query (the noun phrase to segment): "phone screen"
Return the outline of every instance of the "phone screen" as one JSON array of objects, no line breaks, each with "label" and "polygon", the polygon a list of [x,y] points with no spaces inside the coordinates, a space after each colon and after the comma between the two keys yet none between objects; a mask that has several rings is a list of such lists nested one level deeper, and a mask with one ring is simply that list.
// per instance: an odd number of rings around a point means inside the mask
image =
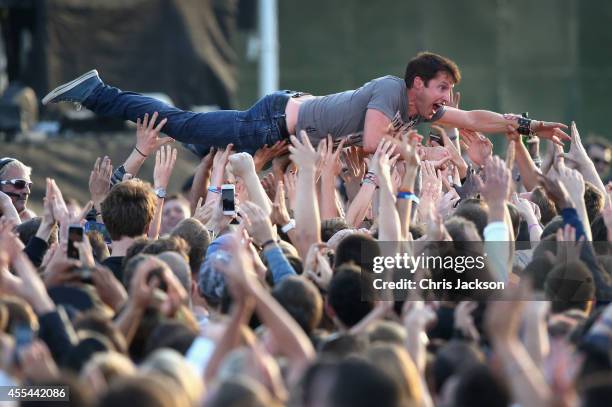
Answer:
[{"label": "phone screen", "polygon": [[235,189],[233,188],[222,188],[221,195],[222,193],[222,203],[223,211],[226,212],[234,212],[235,210],[235,202],[234,197]]},{"label": "phone screen", "polygon": [[82,242],[84,233],[83,227],[79,226],[69,226],[68,235],[68,245],[67,254],[69,258],[73,258],[78,259],[79,255],[78,249],[74,246],[74,242]]},{"label": "phone screen", "polygon": [[85,232],[87,233],[91,231],[96,231],[102,234],[102,235],[104,239],[105,243],[110,244],[112,243],[111,237],[103,223],[101,223],[93,221],[89,221],[85,223],[84,228]]}]

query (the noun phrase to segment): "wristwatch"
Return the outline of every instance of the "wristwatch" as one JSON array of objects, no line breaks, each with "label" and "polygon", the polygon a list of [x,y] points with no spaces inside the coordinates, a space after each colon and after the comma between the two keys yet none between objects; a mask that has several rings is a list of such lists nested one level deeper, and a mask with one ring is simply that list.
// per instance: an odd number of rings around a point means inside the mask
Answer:
[{"label": "wristwatch", "polygon": [[163,199],[167,196],[165,188],[161,187],[158,188],[154,188],[156,189],[154,191],[156,196],[161,199]]}]

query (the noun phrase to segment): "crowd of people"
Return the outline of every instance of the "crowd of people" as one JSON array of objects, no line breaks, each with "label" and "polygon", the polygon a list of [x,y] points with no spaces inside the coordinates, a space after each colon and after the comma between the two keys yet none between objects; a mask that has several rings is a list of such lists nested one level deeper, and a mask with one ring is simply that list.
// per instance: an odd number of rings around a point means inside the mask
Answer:
[{"label": "crowd of people", "polygon": [[[71,406],[226,406],[381,407],[608,406],[612,397],[612,262],[608,242],[612,241],[612,188],[607,185],[612,151],[604,139],[584,144],[574,122],[567,142],[559,128],[545,136],[518,134],[525,122],[506,128],[507,147],[503,158],[494,154],[491,140],[473,128],[435,126],[425,138],[411,126],[389,124],[375,143],[367,136],[367,146],[316,136],[298,124],[300,132],[251,151],[249,143],[194,149],[203,155],[188,190],[182,195],[165,195],[178,152],[160,131],[173,117],[151,111],[138,117],[134,149],[118,168],[106,155],[95,160],[89,179],[90,202],[65,198],[56,180],[47,179],[43,213],[38,215],[28,208],[32,172],[37,166],[12,156],[0,159],[0,386],[68,386]],[[482,300],[474,291],[434,289],[371,292],[372,258],[401,252],[416,256],[441,253],[451,258],[488,254],[484,268],[461,274],[504,283],[505,289]],[[418,269],[412,278],[439,281],[456,271],[445,265]],[[234,184],[236,212],[231,214],[221,198],[223,184]],[[446,99],[457,109],[460,100],[450,88],[431,113],[431,119]],[[146,159],[156,159],[152,177],[139,171]],[[84,227],[84,239],[75,241],[70,231],[77,225]],[[393,268],[382,274],[393,280]]]}]

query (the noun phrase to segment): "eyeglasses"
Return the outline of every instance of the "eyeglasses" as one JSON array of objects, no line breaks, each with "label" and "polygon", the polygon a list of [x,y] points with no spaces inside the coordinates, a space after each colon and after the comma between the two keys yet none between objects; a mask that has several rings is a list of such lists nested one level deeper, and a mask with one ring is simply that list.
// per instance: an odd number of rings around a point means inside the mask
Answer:
[{"label": "eyeglasses", "polygon": [[12,179],[8,180],[4,180],[0,181],[0,184],[4,185],[8,185],[9,184],[14,186],[15,188],[19,189],[23,189],[27,187],[30,187],[33,183],[29,181],[22,179]]}]

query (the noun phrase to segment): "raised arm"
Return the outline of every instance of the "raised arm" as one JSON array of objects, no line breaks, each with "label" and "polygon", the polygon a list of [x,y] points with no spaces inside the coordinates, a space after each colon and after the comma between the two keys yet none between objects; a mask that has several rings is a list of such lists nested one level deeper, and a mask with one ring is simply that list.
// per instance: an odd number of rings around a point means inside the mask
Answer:
[{"label": "raised arm", "polygon": [[550,139],[554,142],[562,145],[562,141],[570,141],[570,137],[561,129],[567,129],[567,126],[561,123],[540,121],[538,120],[525,119],[518,115],[512,114],[501,114],[485,110],[464,111],[464,110],[447,107],[443,115],[436,123],[449,127],[463,128],[484,133],[506,133],[508,124],[518,130],[522,134],[533,133],[537,132],[540,137]]},{"label": "raised arm", "polygon": [[302,131],[300,135],[301,140],[294,136],[291,137],[292,146],[289,147],[291,160],[295,163],[298,168],[298,172],[296,189],[300,192],[301,198],[296,200],[295,214],[296,228],[296,234],[298,238],[296,245],[301,258],[305,259],[310,246],[321,241],[320,228],[320,219],[315,186],[315,177],[317,158],[317,154],[310,142],[306,133]]},{"label": "raised arm", "polygon": [[235,153],[228,158],[231,165],[233,174],[243,180],[248,192],[248,196],[250,201],[256,204],[265,211],[266,215],[269,216],[272,210],[272,204],[265,191],[257,175],[252,155],[245,153]]}]

